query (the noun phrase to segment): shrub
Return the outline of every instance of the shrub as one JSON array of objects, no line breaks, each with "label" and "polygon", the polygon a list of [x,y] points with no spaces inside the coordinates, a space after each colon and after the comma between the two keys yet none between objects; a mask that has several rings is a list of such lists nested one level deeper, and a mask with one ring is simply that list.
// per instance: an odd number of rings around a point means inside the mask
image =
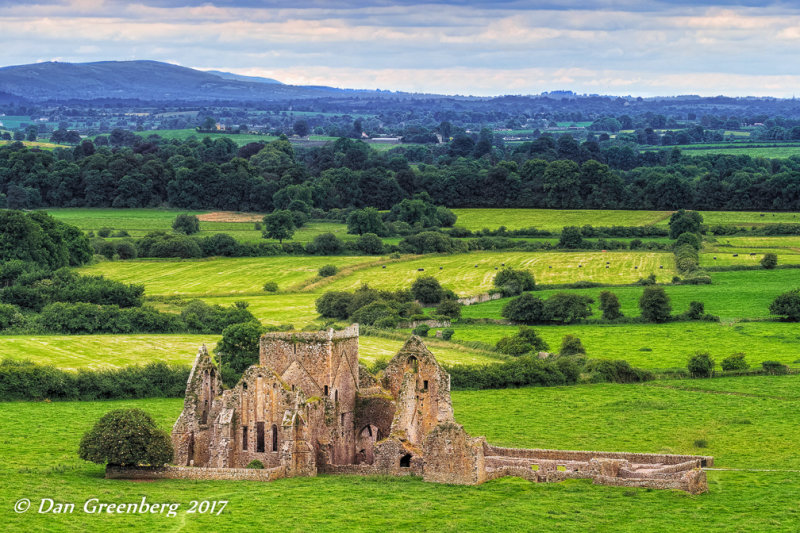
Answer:
[{"label": "shrub", "polygon": [[539,323],[545,321],[544,301],[540,298],[536,297],[529,293],[524,293],[518,297],[511,300],[505,304],[501,311],[501,316],[513,321],[529,324]]},{"label": "shrub", "polygon": [[762,368],[765,374],[779,375],[783,375],[788,373],[788,367],[780,362],[774,361],[762,361]]},{"label": "shrub", "polygon": [[566,324],[573,323],[587,317],[591,316],[592,312],[590,306],[595,301],[590,297],[574,293],[558,293],[553,295],[544,302],[544,314],[547,320]]},{"label": "shrub", "polygon": [[648,286],[655,285],[656,283],[656,277],[654,273],[652,273],[646,278],[641,278],[636,281],[637,285]]},{"label": "shrub", "polygon": [[584,369],[588,377],[588,381],[595,383],[603,382],[620,383],[631,383],[648,381],[656,379],[652,372],[637,368],[631,367],[627,361],[623,360],[592,360],[587,361]]},{"label": "shrub", "polygon": [[586,351],[579,338],[573,335],[566,335],[563,339],[559,355],[562,356],[581,355],[585,355]]},{"label": "shrub", "polygon": [[688,245],[692,246],[696,250],[700,250],[701,246],[701,240],[699,235],[695,233],[691,233],[685,232],[678,236],[675,244],[676,248],[684,245]]},{"label": "shrub", "polygon": [[373,325],[378,321],[385,318],[396,318],[396,311],[386,302],[381,300],[377,300],[357,309],[351,316],[351,320],[360,324]]},{"label": "shrub", "polygon": [[151,232],[137,242],[138,256],[143,257],[178,258],[197,258],[202,256],[202,251],[197,241],[190,237],[183,235],[179,235],[169,234],[165,232]]},{"label": "shrub", "polygon": [[687,369],[693,377],[711,377],[715,363],[708,352],[697,352],[696,354],[690,357],[687,365]]},{"label": "shrub", "polygon": [[704,315],[704,303],[696,301],[691,301],[689,305],[689,308],[685,316],[691,320],[700,320]]},{"label": "shrub", "polygon": [[316,236],[311,243],[306,246],[306,251],[309,253],[319,255],[335,255],[341,252],[343,248],[343,244],[341,240],[336,237],[333,233],[328,232]]},{"label": "shrub", "polygon": [[517,270],[512,268],[504,267],[496,274],[493,282],[494,286],[498,288],[504,296],[515,296],[520,294],[525,291],[529,291],[535,289],[535,282],[533,274],[528,270]]},{"label": "shrub", "polygon": [[260,460],[256,459],[255,459],[251,461],[246,465],[246,468],[251,469],[264,469],[264,465]]},{"label": "shrub", "polygon": [[92,429],[85,433],[80,442],[78,454],[81,459],[101,464],[120,465],[149,465],[158,466],[171,462],[173,455],[173,449],[169,435],[158,427],[148,413],[139,409],[118,409],[109,412],[99,419]]},{"label": "shrub", "polygon": [[745,359],[745,353],[736,353],[727,357],[722,360],[721,365],[722,369],[726,371],[747,370],[749,367]]},{"label": "shrub", "polygon": [[639,306],[642,316],[646,321],[656,323],[665,322],[670,319],[671,309],[670,298],[662,287],[650,286],[645,288],[639,302]]},{"label": "shrub", "polygon": [[580,229],[576,226],[563,227],[559,240],[558,245],[559,248],[576,249],[583,247],[583,236]]},{"label": "shrub", "polygon": [[436,314],[439,315],[445,316],[451,319],[457,319],[461,316],[462,306],[457,300],[451,299],[443,299],[436,309]]},{"label": "shrub", "polygon": [[442,339],[445,340],[450,340],[453,336],[455,332],[454,329],[450,328],[446,328],[442,330]]},{"label": "shrub", "polygon": [[330,264],[328,264],[321,267],[318,271],[318,275],[321,277],[329,277],[335,275],[338,271],[337,266]]},{"label": "shrub", "polygon": [[454,389],[485,389],[530,386],[550,386],[565,385],[575,383],[578,377],[577,366],[568,358],[561,359],[554,361],[540,360],[536,355],[525,355],[505,363],[482,365],[456,365],[445,368],[451,377],[451,384]]},{"label": "shrub", "polygon": [[98,236],[103,238],[107,238],[111,235],[112,229],[112,228],[107,227],[103,227],[98,230],[97,234]]},{"label": "shrub", "polygon": [[770,313],[774,315],[781,315],[790,321],[796,321],[800,320],[800,288],[799,288],[781,294],[775,298],[769,307]]},{"label": "shrub", "polygon": [[278,287],[277,283],[273,281],[269,281],[264,284],[263,289],[266,293],[267,292],[273,293],[278,291]]},{"label": "shrub", "polygon": [[191,235],[199,232],[200,226],[198,217],[193,215],[183,214],[179,214],[173,222],[172,227],[174,231],[187,235]]},{"label": "shrub", "polygon": [[599,307],[602,313],[602,318],[606,320],[614,320],[622,317],[623,315],[620,309],[620,303],[618,297],[613,293],[609,291],[602,291],[599,295]]},{"label": "shrub", "polygon": [[778,263],[778,259],[776,253],[766,253],[759,262],[761,266],[766,269],[774,269]]},{"label": "shrub", "polygon": [[326,318],[332,318],[342,320],[346,320],[349,315],[349,309],[353,302],[354,296],[346,292],[327,292],[315,301],[316,311]]},{"label": "shrub", "polygon": [[255,317],[247,310],[248,304],[242,301],[236,302],[231,307],[224,307],[216,304],[210,305],[200,300],[192,300],[182,310],[180,316],[189,331],[195,333],[220,333],[229,325],[254,321]]},{"label": "shrub", "polygon": [[383,253],[383,243],[379,236],[374,233],[366,233],[358,238],[356,242],[356,248],[363,253],[371,255],[379,255]]},{"label": "shrub", "polygon": [[21,322],[23,318],[19,312],[19,308],[13,305],[7,304],[0,304],[0,331],[11,327]]},{"label": "shrub", "polygon": [[703,218],[701,214],[695,211],[686,211],[682,209],[671,215],[669,222],[669,237],[674,240],[684,233],[701,233]]},{"label": "shrub", "polygon": [[419,276],[414,282],[411,288],[411,292],[414,298],[424,304],[432,305],[433,304],[438,304],[442,299],[445,293],[438,280],[432,276]]},{"label": "shrub", "polygon": [[548,344],[537,334],[533,328],[522,326],[514,336],[502,338],[496,345],[496,350],[502,353],[517,356],[533,351],[544,351],[549,349]]},{"label": "shrub", "polygon": [[422,337],[427,337],[430,327],[426,324],[419,324],[413,329],[412,333],[415,335]]}]

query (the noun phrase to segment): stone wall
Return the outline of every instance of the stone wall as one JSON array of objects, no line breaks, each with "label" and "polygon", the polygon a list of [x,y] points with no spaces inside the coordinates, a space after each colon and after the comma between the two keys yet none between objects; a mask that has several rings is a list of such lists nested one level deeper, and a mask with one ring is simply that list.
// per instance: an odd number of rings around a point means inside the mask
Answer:
[{"label": "stone wall", "polygon": [[229,468],[186,467],[176,466],[152,467],[125,467],[108,465],[104,476],[108,479],[181,479],[204,480],[236,480],[271,481],[286,477],[286,470],[281,467],[266,469]]},{"label": "stone wall", "polygon": [[467,306],[482,303],[499,299],[503,297],[501,293],[484,293],[476,296],[461,298],[457,300],[460,304]]}]

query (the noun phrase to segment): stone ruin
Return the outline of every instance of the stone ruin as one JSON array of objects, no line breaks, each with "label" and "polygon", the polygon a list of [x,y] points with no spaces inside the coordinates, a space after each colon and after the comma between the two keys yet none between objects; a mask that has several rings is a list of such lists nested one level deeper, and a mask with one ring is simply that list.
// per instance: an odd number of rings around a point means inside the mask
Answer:
[{"label": "stone ruin", "polygon": [[[502,448],[488,444],[484,437],[472,437],[455,421],[450,396],[450,378],[418,336],[412,336],[377,377],[358,364],[358,324],[343,329],[309,333],[268,333],[261,337],[259,363],[247,369],[234,389],[223,390],[218,368],[204,346],[200,349],[188,381],[183,410],[172,431],[176,466],[153,468],[108,468],[107,477],[134,478],[253,479],[269,480],[295,476],[313,476],[318,473],[376,475],[417,475],[430,482],[473,485],[504,476],[515,476],[541,483],[573,478],[590,478],[596,483],[621,486],[678,489],[696,494],[708,491],[703,467],[713,465],[713,457],[700,456]],[[263,469],[245,468],[254,459],[265,465]]]}]

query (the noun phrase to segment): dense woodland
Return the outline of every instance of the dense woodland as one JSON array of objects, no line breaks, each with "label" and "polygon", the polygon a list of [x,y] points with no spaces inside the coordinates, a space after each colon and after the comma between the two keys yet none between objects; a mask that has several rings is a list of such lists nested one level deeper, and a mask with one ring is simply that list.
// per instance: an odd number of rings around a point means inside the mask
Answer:
[{"label": "dense woodland", "polygon": [[618,208],[623,209],[800,210],[800,161],[792,158],[781,160],[722,155],[685,156],[677,149],[655,152],[639,152],[633,147],[609,141],[578,142],[571,135],[548,136],[507,149],[497,148],[488,133],[474,138],[464,135],[422,155],[423,163],[413,147],[377,152],[364,143],[345,138],[320,147],[300,148],[283,139],[239,147],[228,138],[179,141],[122,136],[118,146],[98,146],[87,139],[75,147],[44,151],[14,143],[0,147],[0,192],[6,208],[78,207],[130,207],[161,206],[257,211],[359,208],[369,206],[387,210],[404,199],[425,191],[436,204],[456,207]]}]

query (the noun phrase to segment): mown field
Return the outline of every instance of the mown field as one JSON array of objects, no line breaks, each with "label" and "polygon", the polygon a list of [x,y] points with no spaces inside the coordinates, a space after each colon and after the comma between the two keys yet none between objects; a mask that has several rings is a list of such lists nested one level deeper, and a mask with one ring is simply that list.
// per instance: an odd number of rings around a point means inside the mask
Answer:
[{"label": "mown field", "polygon": [[[604,210],[505,209],[466,208],[452,210],[459,216],[456,225],[475,231],[486,228],[493,229],[503,226],[510,230],[530,227],[559,232],[565,226],[631,226],[652,225],[667,226],[672,211],[626,211]],[[769,223],[800,223],[800,214],[789,212],[740,212],[700,211],[706,225],[757,226]]]},{"label": "mown field", "polygon": [[475,231],[486,228],[493,229],[503,226],[510,230],[532,227],[545,230],[560,231],[565,226],[582,226],[588,224],[595,226],[629,226],[652,225],[668,219],[671,213],[667,211],[626,211],[604,210],[560,210],[538,209],[513,209],[461,208],[452,210],[458,217],[456,225]]},{"label": "mown field", "polygon": [[138,260],[101,262],[79,270],[86,274],[101,274],[109,278],[129,283],[144,283],[147,295],[218,296],[241,295],[264,295],[263,286],[267,281],[275,281],[281,291],[296,290],[301,283],[314,280],[320,267],[330,263],[341,269],[377,263],[376,257],[342,256],[327,257],[307,256],[302,257],[288,256],[257,258],[218,258],[174,261],[166,260]]},{"label": "mown field", "polygon": [[[0,359],[29,360],[42,364],[49,364],[60,368],[74,370],[88,368],[113,368],[159,361],[187,366],[193,363],[199,347],[204,343],[211,350],[219,340],[219,335],[166,334],[142,335],[57,335],[35,336],[0,336]],[[507,360],[508,356],[492,352],[488,352],[434,339],[428,339],[427,344],[441,362],[449,365],[462,364],[483,364]],[[403,340],[361,336],[359,340],[359,357],[362,362],[369,364],[379,360],[388,360],[398,352],[403,344]]]},{"label": "mown field", "polygon": [[[121,407],[140,407],[152,413],[160,426],[168,431],[182,409],[181,399],[71,403],[6,403],[0,423],[0,467],[2,504],[0,512],[6,531],[58,531],[118,529],[204,531],[257,529],[267,520],[272,529],[294,531],[346,531],[411,529],[422,531],[562,531],[566,529],[596,531],[796,531],[799,518],[800,463],[795,452],[800,430],[787,414],[800,408],[796,395],[786,396],[786,390],[797,390],[797,376],[752,380],[747,394],[737,394],[747,378],[709,380],[721,394],[682,389],[683,382],[663,382],[641,385],[600,385],[453,393],[455,415],[468,431],[502,445],[654,452],[699,453],[715,456],[717,470],[708,472],[710,492],[694,497],[681,492],[596,486],[587,481],[534,484],[510,477],[476,487],[427,484],[416,478],[371,478],[326,476],[280,480],[272,483],[163,480],[147,483],[103,479],[103,467],[82,461],[75,454],[80,436],[106,411]],[[108,503],[140,502],[143,496],[150,503],[180,503],[176,516],[120,514],[87,515],[82,512],[83,502],[92,497]],[[10,509],[19,498],[30,498],[35,510],[43,497],[62,503],[76,503],[76,512],[59,516],[29,512],[17,515]],[[185,513],[191,500],[228,500],[227,508],[218,516]]]},{"label": "mown field", "polygon": [[[800,285],[800,270],[787,269],[768,271],[764,270],[750,271],[716,272],[712,273],[713,284],[707,285],[670,285],[663,287],[670,297],[673,313],[685,312],[691,301],[699,301],[705,303],[705,312],[719,316],[724,321],[746,318],[769,318],[768,306],[777,295],[796,285]],[[596,302],[591,306],[597,319],[602,315],[599,309],[599,293],[603,291],[611,291],[619,298],[621,310],[627,317],[636,317],[640,315],[638,303],[644,288],[640,286],[602,287],[587,289],[571,289],[567,292],[586,295],[593,298]],[[462,316],[473,318],[486,318],[501,319],[501,309],[511,298],[505,298],[462,308]],[[556,293],[564,290],[537,290],[532,294],[545,299]]]},{"label": "mown field", "polygon": [[472,295],[485,292],[491,288],[496,271],[503,266],[530,269],[539,284],[568,283],[584,280],[615,284],[631,283],[654,272],[660,281],[670,281],[675,274],[673,254],[648,252],[596,252],[592,251],[570,252],[480,252],[443,256],[429,255],[405,261],[388,264],[385,269],[379,266],[358,270],[351,276],[336,279],[324,286],[325,290],[352,290],[365,283],[372,287],[383,289],[408,288],[419,275],[433,275],[446,287],[461,295]]},{"label": "mown field", "polygon": [[[580,324],[557,326],[534,326],[535,331],[549,344],[550,349],[557,352],[560,348],[563,337],[569,334],[579,337],[587,352],[587,357],[598,359],[624,359],[634,366],[655,370],[675,368],[685,368],[689,357],[699,351],[709,352],[716,361],[718,371],[722,359],[734,353],[745,353],[747,362],[753,367],[760,368],[760,363],[767,360],[778,361],[793,368],[800,368],[800,331],[795,323],[764,322],[716,323],[704,322],[675,322],[663,324],[626,324],[622,325],[606,324]],[[513,335],[519,329],[515,326],[481,325],[455,325],[453,340],[478,342],[493,345],[503,337]]]},{"label": "mown field", "polygon": [[[263,238],[261,231],[255,229],[255,222],[261,219],[262,214],[250,213],[242,214],[223,212],[200,211],[165,209],[103,209],[62,208],[47,210],[49,214],[86,232],[92,231],[96,234],[102,228],[109,228],[115,232],[125,229],[132,238],[139,238],[150,232],[157,231],[172,231],[172,224],[178,214],[182,213],[200,216],[200,230],[197,236],[204,237],[225,232],[241,242],[264,242],[277,243],[277,240]],[[292,241],[306,243],[312,241],[317,235],[330,232],[343,240],[354,240],[356,236],[348,234],[346,225],[333,222],[312,221],[297,229],[292,237]],[[248,221],[239,222],[203,220],[203,215],[230,220],[239,217]]]}]

